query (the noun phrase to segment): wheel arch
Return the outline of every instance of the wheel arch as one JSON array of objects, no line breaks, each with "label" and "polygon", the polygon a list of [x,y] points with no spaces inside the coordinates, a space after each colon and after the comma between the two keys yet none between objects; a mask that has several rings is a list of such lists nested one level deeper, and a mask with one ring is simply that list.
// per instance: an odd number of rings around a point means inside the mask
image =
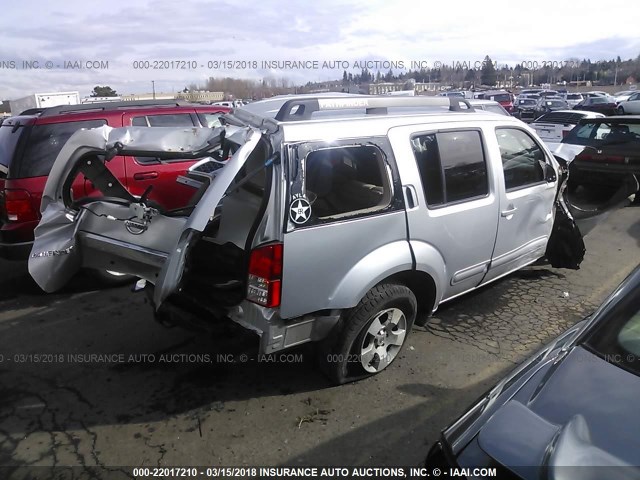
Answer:
[{"label": "wheel arch", "polygon": [[389,283],[404,285],[410,289],[414,294],[416,298],[418,306],[418,314],[425,314],[429,315],[434,311],[437,306],[436,300],[438,292],[435,280],[431,275],[426,272],[418,270],[409,270],[398,272],[388,277],[378,284]]}]

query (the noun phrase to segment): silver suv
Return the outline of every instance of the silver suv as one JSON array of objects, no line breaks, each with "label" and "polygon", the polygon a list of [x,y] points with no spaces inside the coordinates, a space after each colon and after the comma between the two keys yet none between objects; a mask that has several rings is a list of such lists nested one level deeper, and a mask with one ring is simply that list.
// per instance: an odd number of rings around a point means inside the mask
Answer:
[{"label": "silver suv", "polygon": [[[577,268],[584,255],[584,243],[560,192],[564,171],[534,132],[516,118],[475,112],[465,99],[451,98],[345,96],[341,97],[287,97],[252,103],[223,117],[224,126],[213,130],[133,127],[117,129],[105,127],[77,132],[62,149],[46,186],[28,270],[46,292],[61,288],[81,266],[133,274],[144,280],[157,316],[161,321],[203,330],[220,321],[232,320],[260,335],[260,353],[271,353],[310,341],[318,341],[322,368],[337,384],[382,371],[398,356],[416,320],[424,321],[440,304],[493,281],[545,256],[556,266]],[[143,197],[133,197],[107,169],[108,161],[116,155],[152,156],[163,162],[178,158],[202,158],[180,181],[196,189],[191,207],[166,212]],[[70,187],[78,175],[90,179],[102,196],[73,199]]]}]

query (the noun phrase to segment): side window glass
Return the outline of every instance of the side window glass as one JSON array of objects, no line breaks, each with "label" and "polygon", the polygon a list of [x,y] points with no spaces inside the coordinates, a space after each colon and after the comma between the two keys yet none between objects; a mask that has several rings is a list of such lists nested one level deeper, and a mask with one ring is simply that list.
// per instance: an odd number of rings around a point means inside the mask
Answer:
[{"label": "side window glass", "polygon": [[377,147],[370,145],[359,145],[316,150],[309,153],[304,161],[306,194],[311,204],[314,215],[320,218],[326,218],[353,214],[359,212],[369,212],[383,209],[391,203],[391,189],[383,158],[383,154]]},{"label": "side window glass", "polygon": [[180,127],[184,126],[189,127],[195,126],[189,113],[184,114],[171,114],[157,115],[147,116],[149,126],[154,127]]},{"label": "side window glass", "polygon": [[468,130],[419,135],[412,138],[412,144],[428,206],[436,206],[468,200],[484,196],[489,193],[488,175],[481,135],[479,131]]},{"label": "side window glass", "polygon": [[545,156],[543,151],[527,133],[519,129],[507,128],[498,128],[496,133],[501,155],[505,182],[506,190],[510,190],[522,188],[544,181],[544,171],[543,166],[545,162]]},{"label": "side window glass", "polygon": [[[194,124],[190,114],[171,114],[157,115],[142,117],[135,117],[131,123],[135,126],[166,127],[180,127],[184,126],[193,128]],[[154,157],[144,157],[136,156],[136,161],[141,164],[156,164],[160,163],[158,159]]]},{"label": "side window glass", "polygon": [[145,127],[149,126],[147,122],[147,120],[145,116],[140,116],[142,117],[134,117],[132,120],[132,126],[138,126]]},{"label": "side window glass", "polygon": [[203,127],[210,128],[214,128],[222,126],[220,119],[222,113],[198,113],[198,117]]}]

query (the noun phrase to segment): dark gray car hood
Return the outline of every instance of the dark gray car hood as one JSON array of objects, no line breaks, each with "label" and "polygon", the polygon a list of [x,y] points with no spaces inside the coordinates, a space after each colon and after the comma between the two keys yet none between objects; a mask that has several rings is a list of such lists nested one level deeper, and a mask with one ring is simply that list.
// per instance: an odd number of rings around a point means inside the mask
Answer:
[{"label": "dark gray car hood", "polygon": [[[640,464],[640,416],[638,409],[640,394],[640,377],[608,362],[580,347],[575,347],[564,359],[551,365],[532,377],[513,398],[500,408],[482,428],[478,436],[478,445],[490,456],[524,478],[541,478],[542,470],[531,466],[547,466],[547,478],[561,479],[574,477],[587,478],[640,478]],[[602,468],[581,468],[578,474],[566,466],[591,467],[615,467],[605,472]]]}]

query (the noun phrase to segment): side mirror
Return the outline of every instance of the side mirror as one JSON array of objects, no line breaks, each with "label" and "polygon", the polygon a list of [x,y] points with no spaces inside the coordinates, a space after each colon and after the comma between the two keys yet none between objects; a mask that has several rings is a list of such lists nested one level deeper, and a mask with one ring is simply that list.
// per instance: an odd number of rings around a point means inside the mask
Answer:
[{"label": "side mirror", "polygon": [[547,163],[545,163],[544,168],[544,176],[545,180],[547,183],[551,183],[556,181],[557,177],[555,170],[551,164]]}]

